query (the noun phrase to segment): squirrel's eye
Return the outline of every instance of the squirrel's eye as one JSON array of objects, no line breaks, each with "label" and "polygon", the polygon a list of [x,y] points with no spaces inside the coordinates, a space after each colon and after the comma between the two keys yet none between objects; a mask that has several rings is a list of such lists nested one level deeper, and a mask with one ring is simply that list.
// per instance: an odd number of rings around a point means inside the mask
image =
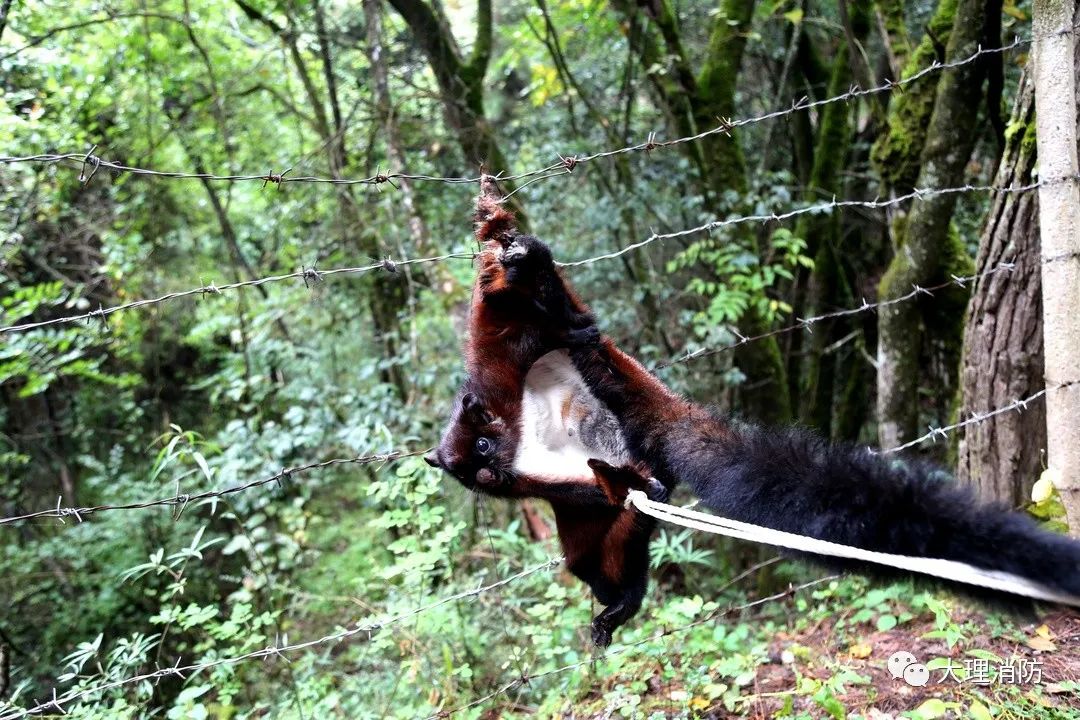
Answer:
[{"label": "squirrel's eye", "polygon": [[491,452],[493,445],[489,439],[481,437],[476,440],[475,447],[477,452],[481,455],[486,455]]}]

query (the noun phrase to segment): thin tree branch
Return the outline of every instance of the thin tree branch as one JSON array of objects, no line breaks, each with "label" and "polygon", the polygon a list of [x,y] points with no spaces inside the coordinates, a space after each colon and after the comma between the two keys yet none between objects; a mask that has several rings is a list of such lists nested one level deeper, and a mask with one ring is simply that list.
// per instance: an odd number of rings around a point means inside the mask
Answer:
[{"label": "thin tree branch", "polygon": [[[2,38],[3,31],[6,27],[7,22],[11,7],[12,7],[14,0],[3,0],[2,4],[0,4],[0,38]],[[4,693],[0,693],[1,698]]]}]

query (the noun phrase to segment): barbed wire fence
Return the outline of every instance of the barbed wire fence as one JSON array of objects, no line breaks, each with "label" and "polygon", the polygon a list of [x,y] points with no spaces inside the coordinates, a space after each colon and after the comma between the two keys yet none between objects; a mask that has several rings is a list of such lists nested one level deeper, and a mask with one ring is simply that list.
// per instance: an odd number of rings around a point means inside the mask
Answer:
[{"label": "barbed wire fence", "polygon": [[[50,699],[25,708],[0,709],[0,720],[10,720],[52,712],[64,713],[77,702],[90,700],[110,690],[171,677],[186,679],[204,670],[260,659],[284,658],[288,654],[357,637],[370,639],[379,631],[445,605],[501,589],[557,566],[563,558],[553,559],[476,589],[453,594],[406,612],[379,619],[367,618],[329,634],[297,643],[278,643],[240,655],[187,664],[180,657],[171,665],[110,682],[61,692],[54,688]],[[933,73],[975,62],[985,55],[1003,53],[1029,44],[1047,35],[1016,39],[999,48],[979,48],[969,56],[948,63],[936,61],[908,77],[866,89],[852,86],[847,92],[813,102],[801,97],[786,108],[738,120],[720,118],[716,126],[694,135],[659,141],[653,133],[644,142],[590,154],[567,156],[541,168],[500,176],[505,180],[524,181],[519,190],[531,183],[573,173],[582,164],[630,153],[646,153],[719,135],[730,136],[734,130],[829,105],[899,89]],[[445,177],[392,171],[354,179],[291,175],[289,171],[225,175],[159,170],[126,165],[97,156],[95,147],[86,152],[0,157],[0,164],[46,164],[78,170],[80,183],[89,183],[99,171],[173,180],[193,179],[280,186],[293,183],[379,186],[401,180],[466,185],[478,183],[481,177]],[[616,258],[663,241],[711,232],[744,223],[781,223],[803,215],[857,209],[880,210],[941,195],[967,193],[1028,193],[1052,183],[1076,182],[1076,175],[1011,187],[979,185],[919,189],[886,200],[832,200],[783,211],[729,217],[682,230],[653,234],[614,252],[562,263],[570,269]],[[191,504],[287,483],[293,476],[340,464],[381,465],[421,454],[425,450],[395,450],[382,453],[332,459],[284,468],[273,475],[227,487],[134,502],[79,507],[63,505],[62,496],[53,507],[0,519],[0,525],[47,519],[79,522],[102,512],[171,507],[176,518]],[[296,271],[220,285],[210,284],[62,317],[0,326],[0,334],[11,334],[84,321],[105,320],[111,315],[190,297],[200,297],[267,284],[295,281],[311,284],[336,275],[360,275],[380,271],[394,272],[397,267],[475,258],[474,253],[449,253],[432,257],[392,259],[361,266],[324,269],[304,267]],[[805,318],[792,324],[750,337],[736,334],[737,342],[692,351],[657,366],[663,368],[705,357],[780,334],[810,329],[818,323],[913,301],[951,287],[966,287],[994,274],[1008,274],[1016,267],[1010,260],[976,274],[953,278],[931,287],[915,287],[904,295]],[[925,435],[881,453],[901,452],[1011,411],[1022,412],[1051,392],[1069,389],[1080,383],[1068,381],[940,428],[931,427]],[[715,611],[684,626],[665,630],[608,652],[618,654],[730,615],[781,600],[835,578],[829,576],[791,587],[787,590]],[[435,713],[430,720],[477,707],[534,680],[567,673],[595,662],[593,658],[530,674],[521,669],[518,677],[467,703]],[[1043,265],[1063,258],[1052,257],[1039,259]],[[1051,35],[1074,33],[1076,28],[1066,28]],[[729,582],[733,584],[755,568]]]},{"label": "barbed wire fence", "polygon": [[357,636],[363,636],[369,640],[378,632],[388,627],[450,603],[477,596],[554,567],[563,560],[560,556],[528,569],[476,589],[460,592],[422,606],[410,611],[379,620],[370,619],[359,621],[352,626],[314,639],[290,644],[275,644],[240,655],[220,658],[204,662],[184,664],[182,657],[178,657],[172,666],[158,667],[151,671],[64,694],[53,690],[51,699],[37,704],[29,708],[22,708],[0,715],[0,720],[13,720],[31,715],[54,711],[66,713],[64,706],[112,689],[173,676],[185,679],[201,671],[225,665],[231,665],[257,659],[280,657],[301,650],[337,642]]},{"label": "barbed wire fence", "polygon": [[[314,639],[291,644],[273,645],[243,654],[199,663],[183,664],[182,658],[177,658],[173,665],[126,678],[60,694],[54,687],[51,699],[27,708],[18,708],[0,716],[0,720],[12,720],[53,711],[65,713],[64,706],[89,698],[112,689],[173,676],[185,679],[200,671],[224,665],[233,665],[256,659],[267,659],[322,645],[336,643],[351,637],[365,635],[370,640],[373,634],[395,623],[410,619],[441,606],[501,588],[540,572],[553,569],[563,561],[558,557],[476,589],[457,593],[381,621],[369,620],[359,621],[352,626]],[[634,642],[613,648],[607,653],[612,655],[627,652],[641,646],[757,606],[787,598],[801,591],[838,578],[831,574],[749,602],[708,613],[705,617],[674,629],[665,629]],[[1026,410],[1029,405],[1053,391],[1075,387],[1080,383],[1070,382],[1040,391],[1002,407],[989,410],[948,426],[930,429],[928,433],[908,443],[884,450],[882,454],[892,454],[929,441],[947,437],[949,433],[1007,412]],[[387,462],[396,459],[418,455],[423,451],[409,451],[327,461],[286,469],[275,475],[238,486],[200,494],[202,498],[217,497],[279,482],[293,473],[337,464]],[[568,672],[595,663],[596,657],[531,674],[524,673],[487,694],[462,705],[433,714],[427,719],[446,717],[482,704],[516,688],[526,686],[532,681]],[[166,505],[186,505],[197,497],[179,496],[141,503],[91,508],[59,508],[3,520],[4,523],[39,517],[54,517],[63,522],[63,518],[107,510],[132,509]],[[725,585],[725,589],[760,568],[761,563],[742,573]]]},{"label": "barbed wire fence", "polygon": [[[809,205],[780,213],[764,213],[736,216],[669,233],[657,233],[612,253],[607,253],[580,260],[558,263],[561,267],[577,267],[616,258],[660,241],[711,232],[722,228],[751,223],[780,223],[801,216],[855,208],[878,210],[902,205],[908,202],[949,194],[984,192],[995,194],[1033,192],[1045,186],[1079,179],[1071,177],[1050,179],[1015,187],[1000,187],[989,185],[966,185],[954,187],[917,189],[888,200],[837,200]],[[223,292],[268,284],[299,280],[309,285],[336,275],[357,275],[376,271],[395,272],[399,266],[444,262],[453,259],[474,259],[477,254],[458,252],[423,258],[395,260],[390,259],[362,266],[325,269],[306,267],[297,271],[220,285],[210,284],[117,305],[39,321],[0,326],[0,334],[14,333],[52,326],[94,320],[105,320],[108,316],[128,310],[140,309],[174,300],[196,296],[219,295]],[[828,319],[867,311],[911,299],[906,296],[872,304],[864,303],[863,307],[800,320],[795,329]],[[967,278],[956,278],[942,285],[929,288],[913,288],[914,295],[923,294],[955,284],[978,280],[981,274]],[[713,353],[703,351],[673,360],[672,364],[706,356]],[[782,330],[742,340],[759,339],[789,331]]]},{"label": "barbed wire fence", "polygon": [[419,456],[427,450],[403,450],[379,454],[362,455],[349,458],[337,458],[290,467],[284,467],[277,473],[270,476],[217,490],[209,490],[191,493],[181,493],[155,499],[111,505],[81,506],[64,506],[62,495],[58,499],[55,507],[10,517],[0,518],[0,525],[42,518],[54,518],[64,523],[67,517],[79,522],[92,515],[109,511],[142,509],[154,507],[172,507],[176,519],[192,504],[224,497],[268,485],[282,486],[298,475],[315,470],[333,466],[353,464],[358,465],[383,464],[404,458]]},{"label": "barbed wire fence", "polygon": [[[899,80],[890,80],[865,90],[854,84],[846,92],[814,101],[805,96],[794,100],[789,107],[742,119],[718,118],[718,125],[698,133],[667,140],[657,140],[654,132],[643,142],[589,154],[560,156],[558,161],[539,168],[511,174],[500,174],[498,178],[510,181],[529,180],[573,172],[580,165],[625,154],[645,152],[692,143],[714,135],[730,135],[733,130],[842,102],[903,89],[931,74],[961,67],[980,60],[984,56],[1000,54],[1029,45],[1040,39],[1074,33],[1076,28],[1066,28],[1050,34],[1016,38],[1000,47],[987,48],[979,47],[967,57],[945,62],[936,59],[925,67]],[[340,185],[373,185],[392,184],[395,179],[452,184],[478,184],[481,176],[439,176],[401,172],[378,172],[374,175],[351,179],[314,176],[289,176],[290,170],[225,175],[179,171],[167,171],[131,166],[106,160],[95,154],[96,145],[86,152],[50,153],[0,157],[0,164],[30,163],[61,164],[79,171],[80,182],[89,182],[98,171],[103,169],[111,172],[170,179],[196,179],[220,182],[255,182],[280,186],[294,183]]]}]

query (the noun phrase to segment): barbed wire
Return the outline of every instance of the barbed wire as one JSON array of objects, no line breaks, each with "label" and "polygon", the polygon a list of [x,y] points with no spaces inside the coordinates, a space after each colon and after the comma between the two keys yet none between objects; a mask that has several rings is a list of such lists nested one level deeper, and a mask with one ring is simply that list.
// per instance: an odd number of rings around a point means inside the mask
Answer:
[{"label": "barbed wire", "polygon": [[830,212],[838,209],[857,208],[876,210],[903,204],[909,201],[926,199],[931,197],[972,192],[983,192],[1007,194],[1031,192],[1041,187],[1077,180],[1080,176],[1067,176],[1060,178],[1048,179],[1014,187],[969,184],[944,188],[917,188],[907,193],[885,200],[838,200],[834,197],[831,201],[806,206],[781,213],[764,213],[732,217],[722,220],[714,220],[691,228],[665,233],[652,233],[649,237],[615,251],[581,260],[559,263],[563,267],[580,266],[603,260],[614,259],[658,241],[684,237],[702,233],[710,233],[717,229],[750,222],[781,222],[803,215]]},{"label": "barbed wire", "polygon": [[[745,223],[766,222],[780,222],[803,215],[849,208],[880,209],[934,196],[972,192],[1021,193],[1033,191],[1045,185],[1069,181],[1074,177],[1045,180],[1015,187],[965,184],[957,187],[916,189],[909,193],[886,200],[838,200],[806,206],[781,213],[762,213],[717,220],[691,228],[667,233],[654,233],[645,239],[614,252],[576,261],[556,263],[561,267],[576,267],[615,258],[658,241],[712,231],[721,228]],[[0,334],[18,332],[50,326],[98,319],[104,321],[108,316],[122,311],[142,308],[181,298],[219,294],[225,291],[285,281],[301,279],[307,284],[316,283],[327,277],[339,274],[361,274],[377,270],[393,272],[400,266],[442,262],[452,259],[474,259],[475,253],[457,252],[430,257],[399,260],[389,259],[368,265],[320,270],[314,267],[302,268],[298,271],[220,285],[213,283],[182,291],[173,292],[154,297],[61,317],[0,327]]]},{"label": "barbed wire", "polygon": [[150,306],[185,297],[221,294],[225,291],[297,279],[302,279],[306,285],[317,284],[327,277],[342,274],[362,274],[377,270],[396,272],[397,267],[439,262],[454,259],[473,259],[474,253],[450,253],[437,256],[413,259],[395,260],[388,259],[380,262],[362,266],[336,268],[321,270],[314,266],[304,267],[297,271],[219,285],[213,283],[188,290],[167,293],[157,297],[137,300],[115,306],[103,307],[83,313],[34,322],[30,322],[0,327],[0,334],[30,330],[54,325],[99,319],[104,321],[108,316],[122,311]]},{"label": "barbed wire", "polygon": [[[181,657],[171,666],[62,695],[53,690],[51,700],[0,716],[0,720],[10,720],[55,710],[65,714],[64,705],[123,686],[175,676],[183,678],[206,669],[277,656],[365,634],[369,637],[379,630],[457,600],[473,597],[558,565],[563,558],[553,558],[540,565],[476,589],[464,591],[381,621],[357,622],[353,627],[303,642],[273,645],[236,656],[183,665]],[[931,73],[968,64],[984,55],[1006,52],[1039,39],[1035,35],[998,48],[979,48],[968,57],[949,62],[936,62],[906,78],[867,89],[854,86],[845,93],[813,102],[804,96],[787,108],[740,120],[721,119],[717,126],[693,135],[658,142],[653,132],[644,143],[580,156],[573,155],[538,169],[505,176],[501,179],[535,181],[570,173],[580,164],[628,153],[642,152],[689,143],[764,121],[899,88]],[[380,185],[397,179],[463,184],[479,183],[480,177],[443,177],[395,172],[354,179],[308,176],[288,177],[289,170],[279,173],[224,175],[153,170],[111,162],[93,154],[96,147],[85,153],[43,154],[18,157],[0,157],[0,163],[77,163],[81,182],[89,182],[98,170],[165,178],[236,182],[257,181],[278,186],[289,183],[323,183],[337,185]],[[801,215],[855,207],[878,209],[943,194],[983,191],[1012,193],[1030,191],[1050,182],[1076,179],[1070,177],[1012,188],[973,185],[936,189],[919,189],[885,201],[836,200],[780,213],[750,215],[716,221],[672,233],[655,233],[616,252],[562,264],[569,268],[618,257],[657,241],[681,237],[746,222],[781,222]],[[424,449],[335,459],[287,468],[271,476],[227,488],[132,503],[65,508],[59,498],[56,508],[0,519],[0,524],[45,517],[82,520],[84,516],[106,511],[174,506],[178,517],[190,503],[225,496],[273,483],[281,484],[295,474],[334,465],[385,462],[422,454]],[[213,284],[71,316],[0,328],[0,334],[98,318],[175,299],[295,279],[318,282],[322,277],[338,274],[357,274],[404,265],[439,262],[455,258],[474,258],[473,253],[452,253],[433,257],[381,262],[365,266],[320,270],[304,267],[300,271],[217,286]],[[952,285],[961,285],[1014,267],[1014,263],[1002,263],[990,270],[927,288],[915,287],[911,293],[892,299],[798,320],[797,324],[749,338],[740,337],[738,344],[691,353],[661,367],[702,357],[755,340],[810,326],[823,320],[856,314],[907,301]],[[750,602],[717,610],[701,619],[675,629],[667,629],[636,642],[610,650],[612,656],[725,616],[784,598],[837,577],[828,576]],[[1012,410],[1020,411],[1049,392],[1080,384],[1077,380],[1047,388],[1011,404],[929,432],[919,438],[882,452],[895,453]],[[530,681],[570,671],[595,662],[591,659],[520,677],[471,703],[436,713],[431,719],[446,717],[484,703]],[[1074,32],[1070,27],[1042,37]]]},{"label": "barbed wire", "polygon": [[[790,107],[740,119],[719,118],[716,126],[694,134],[666,140],[657,140],[655,132],[649,133],[645,141],[614,149],[581,155],[558,155],[558,161],[535,169],[511,174],[499,173],[499,179],[513,181],[569,174],[580,165],[629,153],[646,152],[695,142],[714,135],[730,135],[733,130],[829,105],[901,89],[933,73],[956,68],[975,62],[985,55],[1000,54],[1032,43],[1037,40],[1075,32],[1075,26],[1039,36],[1015,37],[1011,43],[993,48],[983,48],[980,44],[969,56],[945,62],[936,59],[927,66],[900,80],[890,80],[865,90],[853,84],[847,92],[814,101],[805,96],[792,100]],[[398,179],[413,181],[453,184],[478,184],[482,176],[446,176],[377,171],[374,175],[352,179],[314,176],[288,176],[290,171],[221,175],[209,173],[157,170],[132,166],[106,160],[94,154],[96,144],[87,152],[47,153],[19,156],[0,156],[0,164],[34,163],[51,164],[66,163],[80,172],[80,182],[86,183],[101,169],[121,173],[170,179],[193,179],[228,182],[259,182],[278,186],[293,183],[341,185],[382,185]]]},{"label": "barbed wire", "polygon": [[826,320],[855,315],[876,310],[909,301],[921,296],[932,296],[934,292],[953,286],[963,288],[968,284],[996,274],[1000,272],[1012,272],[1016,266],[1016,262],[1001,262],[988,270],[968,276],[953,276],[950,280],[928,287],[914,286],[909,293],[889,299],[872,303],[864,299],[862,304],[857,307],[839,310],[799,319],[796,323],[751,336],[745,336],[735,331],[731,331],[738,337],[737,341],[716,347],[702,348],[692,351],[672,360],[656,365],[654,369],[664,369],[678,364],[728,351],[752,342],[792,332],[801,329],[810,330],[813,325]]},{"label": "barbed wire", "polygon": [[1068,388],[1080,384],[1080,379],[1056,384],[1038,391],[1022,399],[1018,399],[1007,405],[981,413],[976,413],[962,421],[942,427],[936,427],[930,426],[927,433],[915,439],[895,447],[881,451],[881,454],[891,454],[905,450],[930,440],[934,440],[938,438],[947,439],[949,433],[967,426],[980,423],[999,415],[1014,411],[1021,413],[1028,409],[1028,404],[1041,398],[1049,393]]},{"label": "barbed wire", "polygon": [[[374,633],[452,602],[480,595],[559,565],[565,558],[555,557],[533,567],[484,586],[454,594],[381,621],[359,621],[352,627],[305,641],[289,644],[276,644],[246,653],[198,663],[183,664],[181,656],[169,667],[157,667],[152,671],[104,683],[64,694],[53,689],[51,699],[27,708],[18,708],[0,715],[0,720],[12,720],[53,711],[66,714],[65,706],[109,690],[144,682],[157,682],[167,677],[186,679],[198,672],[226,665],[233,665],[256,659],[284,658],[286,654],[363,635],[370,641]],[[801,584],[753,601],[716,610],[697,620],[677,628],[663,630],[640,640],[609,650],[608,655],[615,655],[713,621],[722,617],[791,596],[800,591],[837,579],[839,575],[831,575]],[[595,662],[594,657],[554,669],[522,676],[483,697],[461,706],[433,714],[429,719],[446,717],[480,704],[514,688],[534,680],[570,671]],[[729,585],[756,569],[759,565],[739,575]]]},{"label": "barbed wire", "polygon": [[[363,633],[370,634],[390,624],[404,620],[453,601],[478,595],[558,564],[563,558],[552,558],[543,564],[485,586],[453,595],[382,622],[358,623],[353,627],[312,640],[289,645],[275,645],[238,656],[218,659],[202,663],[182,665],[180,659],[172,666],[65,695],[57,695],[54,688],[53,699],[27,709],[0,716],[0,720],[10,720],[55,709],[64,713],[64,705],[100,692],[134,683],[158,679],[172,675],[184,677],[204,669],[292,652],[329,642],[334,642]],[[61,519],[69,515],[81,520],[81,515],[105,510],[142,508],[157,505],[185,505],[192,501],[235,493],[254,487],[282,481],[294,473],[338,464],[383,462],[421,454],[425,450],[418,450],[330,460],[286,469],[272,476],[219,491],[209,491],[188,496],[180,495],[142,503],[82,508],[58,508],[15,518],[7,518],[0,523],[35,517],[49,516]],[[976,413],[966,420],[941,428],[931,428],[928,433],[905,444],[883,451],[886,455],[898,452],[938,437],[947,437],[948,433],[1014,410],[1021,412],[1031,403],[1053,391],[1079,385],[1080,381],[1069,381],[1037,392],[1003,407],[982,413]],[[787,596],[806,588],[836,578],[831,575],[746,604],[717,611],[700,620],[673,630],[666,630],[625,646],[618,647],[609,653],[616,654],[675,633],[681,632],[724,615]],[[572,670],[594,662],[590,659],[538,673],[523,675],[482,697],[448,711],[442,711],[431,716],[429,720],[448,716],[483,703],[530,681]]]},{"label": "barbed wire", "polygon": [[[946,437],[949,432],[971,425],[1014,410],[1021,412],[1027,409],[1028,404],[1041,398],[1050,392],[1080,384],[1080,380],[1059,384],[1039,391],[1025,398],[1017,400],[1006,406],[983,413],[977,413],[965,420],[942,428],[931,428],[927,434],[905,444],[880,452],[886,454],[898,452],[938,437]],[[792,595],[796,592],[841,577],[833,575],[789,588],[785,591],[745,604],[716,611],[697,621],[671,630],[667,629],[638,641],[612,649],[607,654],[612,655],[625,652],[646,643],[653,642],[735,612]],[[569,664],[554,669],[521,676],[470,702],[429,716],[426,720],[438,720],[483,704],[516,688],[527,686],[531,681],[577,669],[596,662],[596,657]]]},{"label": "barbed wire", "polygon": [[[183,493],[147,501],[79,507],[63,506],[61,495],[55,507],[15,516],[0,518],[0,525],[41,518],[55,518],[65,523],[65,518],[72,518],[81,523],[86,516],[107,511],[141,509],[159,506],[170,506],[176,508],[175,517],[179,517],[190,503],[213,498],[224,497],[254,488],[272,484],[282,485],[294,475],[335,465],[384,463],[424,454],[431,449],[426,448],[409,451],[393,451],[386,453],[334,459],[285,468],[271,476],[217,490],[210,490],[187,494]],[[1038,391],[1029,396],[1014,401],[1008,405],[980,413],[975,413],[965,420],[943,427],[930,427],[928,433],[901,445],[880,451],[880,454],[893,454],[938,438],[946,439],[949,433],[1012,411],[1022,412],[1027,409],[1029,404],[1038,400],[1048,393],[1080,384],[1079,380],[1057,384]],[[989,275],[995,271],[988,271],[979,275],[957,279],[964,281]]]},{"label": "barbed wire", "polygon": [[72,518],[81,523],[86,516],[107,511],[140,509],[158,506],[170,506],[175,508],[174,517],[178,518],[191,503],[214,498],[221,498],[254,488],[272,484],[282,485],[290,480],[292,476],[314,470],[337,465],[354,464],[363,465],[389,462],[426,453],[429,448],[409,451],[397,450],[388,453],[363,455],[347,458],[336,458],[298,466],[284,467],[276,474],[249,482],[220,489],[180,494],[147,501],[79,507],[63,506],[63,497],[58,497],[56,507],[0,519],[0,525],[40,518],[55,518],[64,523],[66,518]]},{"label": "barbed wire", "polygon": [[[899,452],[938,437],[947,437],[948,433],[1014,410],[1021,412],[1027,409],[1028,404],[1041,398],[1050,392],[1080,385],[1079,380],[1062,383],[1039,391],[1003,407],[982,413],[976,413],[966,420],[941,428],[931,428],[928,433],[907,443],[881,452],[886,455]],[[785,597],[812,586],[836,579],[838,574],[808,582],[780,593],[745,604],[716,611],[698,621],[672,630],[665,630],[630,644],[614,648],[607,654],[612,655],[621,653],[646,643],[655,641],[675,633],[681,632],[728,614]],[[485,695],[462,705],[430,715],[426,720],[438,720],[483,704],[513,689],[526,686],[533,680],[570,671],[594,663],[597,659],[591,658],[554,669],[516,678]]]},{"label": "barbed wire", "polygon": [[158,667],[153,671],[105,683],[65,694],[60,694],[53,688],[52,699],[24,709],[16,709],[0,716],[0,720],[13,720],[54,710],[66,714],[63,706],[99,693],[133,684],[175,676],[183,679],[200,671],[262,658],[281,657],[289,653],[365,634],[369,641],[375,633],[392,625],[412,618],[439,607],[466,598],[475,597],[542,571],[551,569],[562,562],[562,557],[550,558],[543,563],[481,587],[457,593],[398,615],[382,620],[359,621],[351,627],[313,639],[292,644],[276,644],[240,655],[221,658],[199,663],[182,664],[182,657],[178,657],[172,666]]},{"label": "barbed wire", "polygon": [[[370,634],[389,625],[457,600],[475,596],[559,564],[563,558],[552,558],[543,564],[485,586],[453,595],[382,622],[357,623],[354,627],[314,639],[289,645],[276,645],[244,654],[196,664],[182,665],[180,659],[172,666],[60,696],[54,688],[52,699],[28,709],[21,709],[6,715],[0,715],[0,720],[12,720],[52,709],[64,712],[64,705],[100,692],[130,684],[173,676],[184,677],[204,669],[292,652],[366,633]],[[49,516],[62,518],[71,514],[81,520],[79,515],[109,509],[128,509],[161,505],[176,505],[208,497],[219,496],[282,480],[292,473],[336,464],[385,461],[416,455],[426,451],[419,450],[351,458],[337,459],[286,469],[274,476],[220,491],[212,491],[190,496],[180,496],[144,503],[76,509],[59,508],[16,518],[7,518],[4,522],[32,517]],[[940,428],[931,428],[928,433],[907,443],[885,450],[882,455],[898,452],[938,437],[946,438],[948,433],[1014,410],[1021,412],[1031,403],[1051,392],[1080,384],[1079,380],[1057,384],[994,410],[975,414],[963,421]],[[799,591],[839,577],[835,575],[815,580],[751,602],[716,611],[697,621],[675,629],[667,629],[636,642],[613,649],[608,654],[617,654],[678,632],[682,632],[722,616],[789,596]],[[482,697],[460,706],[434,714],[427,719],[443,718],[484,703],[499,695],[537,679],[573,670],[596,661],[591,658],[554,669],[520,676]]]},{"label": "barbed wire", "polygon": [[[1039,36],[1034,35],[1024,38],[1015,35],[1011,43],[995,48],[983,48],[981,44],[969,56],[952,61],[944,62],[935,59],[927,66],[907,77],[899,80],[888,80],[883,84],[862,90],[857,84],[853,84],[847,92],[812,102],[807,96],[792,101],[790,108],[768,112],[754,117],[737,120],[720,118],[717,126],[696,134],[665,141],[656,141],[654,133],[643,143],[588,155],[563,158],[562,166],[571,170],[579,164],[632,152],[650,152],[655,149],[675,146],[700,140],[716,134],[729,135],[732,130],[836,103],[900,89],[938,71],[957,68],[976,61],[982,56],[1007,52],[1038,40],[1073,33],[1078,28],[1070,27]],[[561,164],[555,164],[546,169],[556,169]]]},{"label": "barbed wire", "polygon": [[[127,165],[107,160],[94,154],[95,146],[87,153],[45,153],[33,155],[0,157],[0,164],[38,163],[45,164],[59,164],[80,170],[80,182],[86,183],[101,169],[118,173],[172,179],[193,179],[228,182],[256,181],[277,186],[292,183],[305,183],[339,185],[379,185],[386,183],[393,185],[393,180],[428,181],[455,184],[479,184],[480,176],[449,177],[393,172],[378,172],[374,175],[354,179],[311,176],[287,176],[292,168],[276,173],[219,175],[211,173],[176,171],[165,171]],[[508,176],[500,179],[515,180],[522,176]],[[65,164],[74,161],[72,165]]]}]

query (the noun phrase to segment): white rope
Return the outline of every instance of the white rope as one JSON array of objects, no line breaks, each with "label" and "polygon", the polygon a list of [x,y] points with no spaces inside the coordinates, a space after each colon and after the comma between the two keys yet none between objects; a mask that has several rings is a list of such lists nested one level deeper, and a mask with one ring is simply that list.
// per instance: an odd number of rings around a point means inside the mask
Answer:
[{"label": "white rope", "polygon": [[630,490],[625,503],[652,517],[685,527],[738,539],[822,555],[858,560],[1041,600],[1080,607],[1080,597],[1061,593],[1031,580],[1006,572],[982,569],[965,563],[951,560],[898,555],[868,550],[746,523],[649,500],[644,491]]}]

